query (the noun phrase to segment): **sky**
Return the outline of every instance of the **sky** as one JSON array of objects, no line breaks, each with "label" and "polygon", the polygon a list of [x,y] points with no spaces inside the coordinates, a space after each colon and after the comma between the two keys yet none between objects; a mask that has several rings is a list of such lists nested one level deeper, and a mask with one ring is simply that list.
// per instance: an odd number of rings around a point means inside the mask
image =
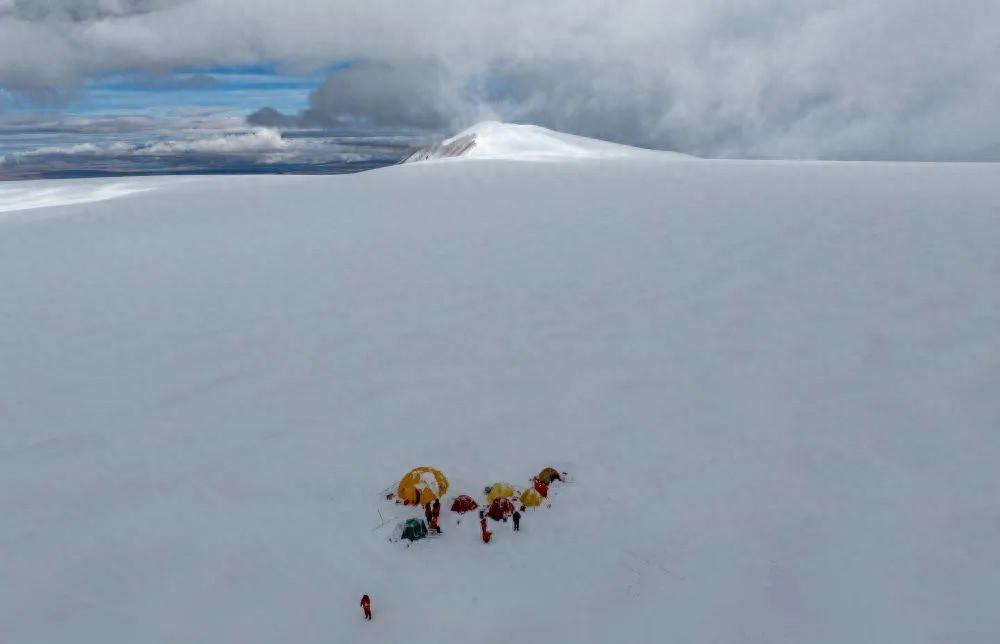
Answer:
[{"label": "sky", "polygon": [[74,158],[163,159],[166,152],[233,155],[254,164],[371,160],[452,133],[484,119],[524,122],[619,142],[710,157],[878,160],[1000,160],[1000,1],[980,0],[946,3],[936,0],[618,0],[390,1],[273,0],[0,0],[0,172],[37,160],[74,165]]}]

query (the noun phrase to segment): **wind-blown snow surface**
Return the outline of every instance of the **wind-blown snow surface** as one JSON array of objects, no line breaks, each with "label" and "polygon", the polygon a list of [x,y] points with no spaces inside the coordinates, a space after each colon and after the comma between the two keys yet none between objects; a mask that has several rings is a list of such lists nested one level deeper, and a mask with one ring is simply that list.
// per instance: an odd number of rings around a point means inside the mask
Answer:
[{"label": "wind-blown snow surface", "polygon": [[70,181],[37,181],[0,184],[0,219],[7,213],[56,206],[95,202],[107,200],[150,189],[140,181],[95,182],[91,181]]},{"label": "wind-blown snow surface", "polygon": [[[411,164],[349,176],[144,179],[154,190],[101,202],[28,211],[0,222],[0,637],[4,642],[203,643],[457,642],[992,643],[1000,640],[1000,332],[1000,166],[714,162],[641,157],[537,164],[500,161]],[[452,493],[475,493],[496,479],[523,483],[542,466],[556,464],[575,476],[546,509],[527,514],[521,534],[495,523],[496,542],[484,547],[471,519],[411,548],[388,543],[378,518],[405,514],[380,500],[381,490],[414,465],[439,465],[452,479]],[[374,598],[375,622],[363,623],[357,600],[366,591]]]}]

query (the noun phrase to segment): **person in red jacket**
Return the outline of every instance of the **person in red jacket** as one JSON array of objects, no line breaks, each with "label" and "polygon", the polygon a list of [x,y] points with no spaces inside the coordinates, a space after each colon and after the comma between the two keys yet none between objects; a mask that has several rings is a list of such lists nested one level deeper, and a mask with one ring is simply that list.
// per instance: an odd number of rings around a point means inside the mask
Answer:
[{"label": "person in red jacket", "polygon": [[492,533],[488,529],[486,520],[483,512],[481,510],[480,515],[480,522],[482,534],[482,538],[483,542],[488,544],[490,541]]},{"label": "person in red jacket", "polygon": [[370,598],[366,593],[361,597],[360,605],[364,612],[365,618],[367,620],[372,620],[371,606],[371,602]]},{"label": "person in red jacket", "polygon": [[438,534],[442,533],[439,523],[440,507],[440,502],[436,498],[434,504],[428,503],[425,510],[425,514],[427,521],[430,530]]}]

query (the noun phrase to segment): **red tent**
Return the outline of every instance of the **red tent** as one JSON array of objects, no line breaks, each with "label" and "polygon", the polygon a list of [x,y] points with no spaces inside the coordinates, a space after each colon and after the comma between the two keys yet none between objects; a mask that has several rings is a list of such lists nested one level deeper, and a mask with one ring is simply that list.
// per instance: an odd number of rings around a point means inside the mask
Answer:
[{"label": "red tent", "polygon": [[478,505],[469,495],[461,495],[455,498],[451,506],[451,511],[459,513],[465,513],[476,509]]},{"label": "red tent", "polygon": [[513,503],[507,498],[496,498],[490,505],[486,513],[491,518],[495,520],[502,520],[512,515],[515,510]]},{"label": "red tent", "polygon": [[533,486],[540,496],[547,499],[548,485],[541,480],[536,477],[533,481]]}]

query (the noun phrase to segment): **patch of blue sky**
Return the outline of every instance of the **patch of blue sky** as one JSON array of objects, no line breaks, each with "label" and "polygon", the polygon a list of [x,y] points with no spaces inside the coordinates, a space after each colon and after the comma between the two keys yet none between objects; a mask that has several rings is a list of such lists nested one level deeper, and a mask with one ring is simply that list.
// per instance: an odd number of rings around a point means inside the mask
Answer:
[{"label": "patch of blue sky", "polygon": [[269,73],[250,73],[242,71],[234,73],[205,72],[178,74],[155,78],[118,75],[90,82],[78,101],[66,107],[68,112],[113,114],[126,112],[159,115],[175,113],[184,109],[216,109],[227,112],[248,113],[268,104],[282,110],[298,110],[306,105],[309,92],[322,80],[310,77],[292,77]]},{"label": "patch of blue sky", "polygon": [[267,104],[283,110],[297,110],[307,104],[308,89],[292,88],[259,88],[237,89],[222,87],[213,88],[153,90],[109,88],[90,90],[82,101],[72,106],[69,111],[79,114],[140,114],[152,116],[169,116],[191,111],[213,110],[221,113],[245,115]]},{"label": "patch of blue sky", "polygon": [[350,63],[336,63],[317,69],[293,73],[285,71],[272,64],[180,68],[161,75],[137,74],[114,74],[92,79],[66,104],[57,105],[15,101],[0,92],[0,106],[12,111],[45,112],[85,115],[105,114],[109,115],[136,114],[155,116],[173,115],[193,110],[213,110],[228,114],[246,114],[265,106],[270,106],[280,110],[294,112],[306,107],[309,93],[323,82],[328,73],[348,67]]},{"label": "patch of blue sky", "polygon": [[346,69],[352,65],[354,61],[338,61],[326,65],[318,66],[302,67],[291,64],[263,63],[248,65],[195,66],[178,68],[172,71],[179,74],[203,74],[236,75],[242,74],[257,75],[272,75],[290,78],[309,78],[321,80],[334,71]]}]

